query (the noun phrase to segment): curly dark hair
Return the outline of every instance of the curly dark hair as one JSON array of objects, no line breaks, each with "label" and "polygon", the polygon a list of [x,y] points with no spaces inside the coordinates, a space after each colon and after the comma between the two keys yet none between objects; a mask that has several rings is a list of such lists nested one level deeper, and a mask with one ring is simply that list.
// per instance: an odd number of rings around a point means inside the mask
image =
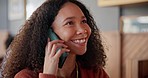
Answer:
[{"label": "curly dark hair", "polygon": [[2,70],[2,74],[4,78],[13,78],[15,75],[17,73],[23,69],[25,68],[29,68],[29,69],[34,71],[37,72],[43,68],[45,52],[45,49],[48,37],[48,30],[49,28],[52,24],[55,18],[59,11],[66,2],[71,2],[77,5],[82,11],[86,17],[87,18],[87,22],[90,27],[92,31],[92,32],[88,41],[87,50],[85,54],[83,55],[77,56],[77,61],[81,64],[83,68],[96,70],[97,69],[101,66],[102,68],[105,64],[105,60],[106,56],[104,52],[104,48],[102,44],[102,40],[101,39],[99,30],[96,25],[93,18],[86,7],[80,2],[76,0],[46,0],[41,6],[35,10],[29,19],[25,21],[25,23],[22,27],[19,32],[15,37],[8,50],[4,60],[3,61]]}]

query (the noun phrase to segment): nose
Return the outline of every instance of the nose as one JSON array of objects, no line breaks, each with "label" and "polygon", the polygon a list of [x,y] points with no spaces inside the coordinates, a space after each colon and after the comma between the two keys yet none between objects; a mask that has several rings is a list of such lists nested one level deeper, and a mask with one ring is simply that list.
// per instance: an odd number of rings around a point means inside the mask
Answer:
[{"label": "nose", "polygon": [[78,28],[77,26],[77,30],[76,34],[79,34],[77,35],[81,34],[85,34],[87,31],[85,27],[83,26],[79,26]]}]

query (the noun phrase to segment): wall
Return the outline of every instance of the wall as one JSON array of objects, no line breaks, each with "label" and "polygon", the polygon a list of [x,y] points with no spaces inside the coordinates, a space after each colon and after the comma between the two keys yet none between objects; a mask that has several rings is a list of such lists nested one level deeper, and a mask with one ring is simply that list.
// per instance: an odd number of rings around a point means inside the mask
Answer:
[{"label": "wall", "polygon": [[[123,34],[122,39],[123,40],[122,45],[122,78],[138,78],[138,61],[140,60],[144,60],[148,59],[147,56],[148,58],[148,54],[146,49],[148,49],[147,44],[148,39],[146,35],[148,34],[148,33],[141,33],[133,34],[129,33],[127,34]],[[147,3],[143,3],[145,4],[138,4],[130,5],[122,6],[121,9],[122,10],[121,13],[122,16],[144,16],[144,15],[148,16],[148,8]],[[137,41],[134,41],[135,40]]]},{"label": "wall", "polygon": [[[97,0],[79,0],[82,1],[85,5],[86,3],[86,5],[91,12],[94,17],[94,18],[96,21],[97,26],[103,31],[115,31],[113,30],[118,31],[119,29],[119,19],[120,11],[119,13],[120,8],[118,6],[114,7],[99,7],[97,4]],[[19,28],[23,23],[24,19],[13,21],[8,21],[8,15],[7,17],[8,11],[8,0],[0,0],[0,30],[6,29],[4,30],[10,29],[11,33],[15,34]],[[148,7],[147,5],[134,5],[130,6],[127,6],[121,7],[121,15],[134,15],[132,14],[137,15],[147,15],[148,11],[147,9]]]},{"label": "wall", "polygon": [[18,20],[14,20],[12,21],[8,20],[8,0],[0,0],[0,31],[6,30],[7,31],[11,33],[9,34],[15,35],[18,31],[21,26],[24,22],[24,18]]},{"label": "wall", "polygon": [[7,0],[0,0],[0,30],[3,30],[8,28],[8,21],[7,16],[8,12],[7,7],[8,9],[7,4]]},{"label": "wall", "polygon": [[[20,28],[21,28],[25,21],[25,14],[23,18],[15,20],[9,20],[8,17],[8,0],[0,0],[0,30],[5,30],[9,32],[13,35],[16,35],[18,32]],[[28,0],[29,3],[33,4],[33,8],[31,10],[29,9],[31,11],[35,10],[37,7],[38,5],[39,7],[39,3],[40,4],[45,0]],[[36,4],[32,3],[35,2],[36,2]]]},{"label": "wall", "polygon": [[148,8],[147,4],[135,4],[137,5],[132,5],[122,6],[121,8],[122,10],[121,15],[125,16],[136,15],[148,15]]},{"label": "wall", "polygon": [[[81,0],[90,10],[93,16],[96,21],[97,26],[103,31],[112,31],[116,30],[117,32],[118,28],[118,24],[119,20],[118,22],[119,12],[119,7],[110,7],[102,8],[97,5],[97,0]],[[8,15],[7,17],[8,11],[8,0],[0,0],[0,24],[1,22],[0,27],[0,29],[9,29],[9,30],[12,34],[16,34],[22,24],[23,24],[24,20],[24,19],[17,20],[11,21],[8,20]]]},{"label": "wall", "polygon": [[119,19],[118,21],[119,17],[119,7],[100,7],[97,5],[97,1],[99,0],[79,0],[81,1],[86,5],[92,14],[95,20],[97,25],[101,30],[102,31],[118,31],[118,30],[119,26],[118,28]]},{"label": "wall", "polygon": [[123,42],[122,40],[122,47],[123,45],[122,50],[122,78],[147,78],[148,76],[144,77],[138,77],[138,71],[139,73],[138,69],[139,71],[138,66],[138,62],[141,61],[148,60],[148,35],[147,37],[148,33],[135,33],[137,34],[133,33],[135,34],[131,33],[126,33],[128,34],[123,34],[122,38]]}]

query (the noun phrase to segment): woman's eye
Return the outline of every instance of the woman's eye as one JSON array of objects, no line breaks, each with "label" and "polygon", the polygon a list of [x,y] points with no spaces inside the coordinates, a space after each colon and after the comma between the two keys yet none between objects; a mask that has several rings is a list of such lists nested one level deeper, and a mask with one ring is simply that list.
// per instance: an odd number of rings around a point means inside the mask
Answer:
[{"label": "woman's eye", "polygon": [[87,20],[82,20],[82,23],[87,23]]},{"label": "woman's eye", "polygon": [[64,25],[73,25],[75,23],[71,21],[68,22]]}]

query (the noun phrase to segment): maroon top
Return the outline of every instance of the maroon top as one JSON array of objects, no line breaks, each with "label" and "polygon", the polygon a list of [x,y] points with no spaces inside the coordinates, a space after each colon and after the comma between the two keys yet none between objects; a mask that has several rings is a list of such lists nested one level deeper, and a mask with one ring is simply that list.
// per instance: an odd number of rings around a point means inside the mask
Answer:
[{"label": "maroon top", "polygon": [[[39,73],[35,73],[35,72],[28,69],[24,69],[22,70],[16,74],[14,78],[63,78],[61,77],[57,77],[54,75]],[[94,72],[93,70],[84,69],[81,67],[79,67],[79,78],[109,78],[109,77],[105,71],[103,70],[105,69],[99,69],[99,71],[98,72]],[[76,74],[75,72],[75,76],[69,77],[72,78],[76,78]]]}]

